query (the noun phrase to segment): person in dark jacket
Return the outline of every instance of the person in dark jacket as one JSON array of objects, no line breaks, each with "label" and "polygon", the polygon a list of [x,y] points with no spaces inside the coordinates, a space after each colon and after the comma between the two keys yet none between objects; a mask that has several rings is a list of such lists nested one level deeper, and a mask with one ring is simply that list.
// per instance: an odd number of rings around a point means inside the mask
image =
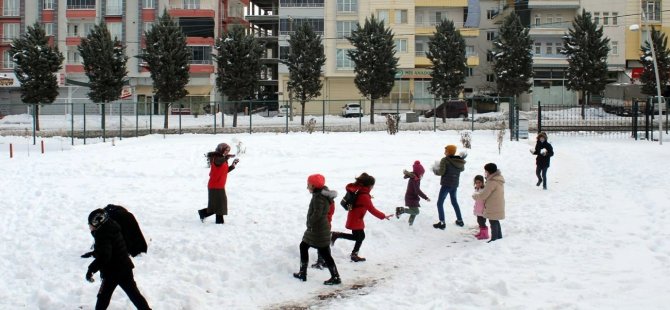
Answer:
[{"label": "person in dark jacket", "polygon": [[346,228],[352,230],[352,234],[337,232],[333,232],[331,236],[331,246],[339,238],[355,241],[354,247],[350,257],[353,262],[359,262],[367,260],[357,255],[365,237],[364,227],[365,228],[364,218],[368,211],[376,217],[380,219],[389,219],[394,214],[386,215],[375,208],[372,202],[370,193],[373,188],[376,180],[365,172],[355,179],[355,183],[351,183],[346,186],[346,190],[350,192],[358,192],[356,200],[352,209],[347,214]]},{"label": "person in dark jacket", "polygon": [[439,220],[440,221],[432,226],[444,230],[446,227],[443,206],[447,195],[450,195],[452,206],[455,212],[456,218],[455,224],[462,227],[464,224],[457,199],[457,190],[459,185],[460,173],[464,170],[464,166],[466,162],[461,156],[457,156],[456,153],[457,147],[454,145],[447,145],[445,148],[445,157],[440,160],[439,165],[433,167],[434,174],[441,176],[440,184],[441,186],[438,196],[437,205]]},{"label": "person in dark jacket", "polygon": [[228,215],[227,198],[225,189],[228,173],[234,170],[240,159],[235,159],[230,166],[227,161],[235,156],[228,153],[232,150],[229,145],[225,143],[219,143],[214,152],[209,152],[207,156],[210,167],[208,186],[208,207],[197,211],[201,220],[203,223],[206,217],[216,213],[215,224],[224,224],[224,215]]},{"label": "person in dark jacket", "polygon": [[407,187],[405,195],[405,206],[409,208],[400,207],[396,208],[396,216],[398,219],[402,213],[410,214],[409,221],[408,220],[410,226],[412,225],[416,217],[420,212],[419,210],[420,206],[420,197],[430,202],[430,200],[420,188],[420,183],[425,171],[419,160],[416,160],[413,165],[412,172],[405,170],[403,172],[404,178],[408,179]]},{"label": "person in dark jacket", "polygon": [[308,249],[312,247],[316,248],[320,256],[324,259],[325,263],[332,277],[324,282],[325,285],[333,285],[340,284],[341,280],[336,266],[331,254],[329,245],[330,239],[330,224],[328,220],[329,209],[338,193],[330,190],[325,186],[325,177],[319,174],[309,175],[307,182],[307,189],[312,195],[308,210],[306,224],[307,228],[303,235],[302,241],[299,246],[300,250],[300,271],[292,275],[296,278],[306,282],[308,258]]},{"label": "person in dark jacket", "polygon": [[[319,254],[318,253],[317,260],[315,263],[311,265],[312,268],[319,269],[327,268],[327,266],[324,258]],[[327,216],[329,227],[330,228],[332,228],[332,219],[335,209],[335,204],[334,200],[329,202],[331,203],[330,204]]]},{"label": "person in dark jacket", "polygon": [[537,137],[537,141],[534,149],[530,150],[533,155],[537,155],[536,158],[536,175],[538,180],[535,186],[543,185],[543,189],[546,190],[547,188],[547,171],[550,165],[550,159],[554,154],[552,145],[547,141],[547,136],[545,132],[540,132]]},{"label": "person in dark jacket", "polygon": [[102,209],[96,209],[89,214],[88,221],[90,229],[95,241],[94,248],[94,260],[89,266],[85,277],[87,281],[94,282],[93,274],[100,270],[102,281],[97,297],[96,310],[107,309],[114,291],[117,286],[121,287],[130,299],[137,309],[145,310],[150,308],[146,300],[139,291],[135,282],[132,270],[134,266],[129,256],[120,226]]}]

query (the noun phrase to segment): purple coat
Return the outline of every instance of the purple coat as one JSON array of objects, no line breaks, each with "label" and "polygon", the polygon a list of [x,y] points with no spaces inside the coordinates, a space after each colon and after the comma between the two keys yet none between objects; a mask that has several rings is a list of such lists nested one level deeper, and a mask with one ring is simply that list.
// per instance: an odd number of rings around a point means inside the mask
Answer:
[{"label": "purple coat", "polygon": [[420,207],[419,202],[421,197],[422,198],[427,200],[429,198],[420,190],[420,179],[416,177],[409,177],[408,182],[407,189],[405,195],[405,205],[408,207]]}]

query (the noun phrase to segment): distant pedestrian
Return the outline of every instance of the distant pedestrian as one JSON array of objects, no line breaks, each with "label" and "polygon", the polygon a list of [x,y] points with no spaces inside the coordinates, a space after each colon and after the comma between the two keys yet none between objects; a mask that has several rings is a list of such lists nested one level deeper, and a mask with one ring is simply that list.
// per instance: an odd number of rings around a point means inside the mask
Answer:
[{"label": "distant pedestrian", "polygon": [[228,173],[234,170],[240,159],[235,159],[230,166],[227,161],[235,156],[228,153],[232,150],[229,145],[225,143],[219,143],[214,151],[207,153],[207,156],[210,167],[208,186],[208,204],[207,208],[198,210],[200,220],[204,222],[205,218],[214,214],[216,215],[215,224],[224,224],[224,215],[228,215],[228,210],[227,197],[225,189]]},{"label": "distant pedestrian", "polygon": [[396,217],[399,218],[401,214],[410,214],[408,222],[411,227],[416,217],[420,212],[420,197],[430,202],[430,200],[420,188],[420,183],[425,171],[424,167],[421,164],[417,159],[412,166],[412,172],[403,169],[404,178],[408,179],[406,192],[405,195],[405,206],[408,208],[400,207],[396,208]]},{"label": "distant pedestrian", "polygon": [[537,137],[537,141],[534,149],[530,150],[532,154],[536,155],[536,175],[538,180],[535,186],[543,185],[543,189],[546,190],[547,188],[547,171],[550,165],[550,159],[554,154],[552,145],[547,141],[547,136],[545,132],[540,132]]},{"label": "distant pedestrian", "polygon": [[[474,236],[480,240],[489,238],[488,228],[486,224],[486,219],[483,215],[485,206],[484,200],[475,200],[473,214],[477,217],[477,221],[479,228],[479,233]],[[481,174],[474,177],[474,189],[475,193],[481,192],[484,187],[484,178]]]},{"label": "distant pedestrian", "polygon": [[500,221],[505,218],[505,207],[504,186],[505,180],[496,164],[492,163],[489,163],[484,166],[486,181],[484,189],[473,194],[472,197],[475,201],[480,200],[484,200],[484,209],[483,216],[489,220],[491,229],[491,239],[487,242],[491,242],[502,238],[502,235]]},{"label": "distant pedestrian", "polygon": [[437,166],[433,168],[434,173],[441,177],[440,183],[441,187],[439,193],[437,203],[439,222],[434,224],[433,227],[444,230],[446,228],[444,211],[443,206],[447,195],[449,195],[451,199],[451,203],[456,216],[455,224],[462,227],[464,224],[457,199],[457,190],[459,185],[460,173],[464,170],[464,166],[466,162],[463,157],[456,155],[457,146],[453,145],[447,145],[444,152],[445,156],[441,160]]}]

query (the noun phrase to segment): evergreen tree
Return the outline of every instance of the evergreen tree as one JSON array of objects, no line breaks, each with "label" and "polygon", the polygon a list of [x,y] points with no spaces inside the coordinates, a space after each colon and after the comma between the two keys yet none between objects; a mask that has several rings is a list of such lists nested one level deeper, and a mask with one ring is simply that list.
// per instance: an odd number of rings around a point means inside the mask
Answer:
[{"label": "evergreen tree", "polygon": [[443,122],[446,122],[446,110],[449,99],[458,97],[464,87],[465,79],[465,73],[467,69],[465,50],[465,41],[460,33],[455,28],[453,21],[443,20],[436,28],[434,35],[429,40],[429,50],[426,54],[431,63],[431,81],[429,91],[437,97],[441,98],[444,103]]},{"label": "evergreen tree", "polygon": [[25,34],[18,38],[14,39],[9,52],[11,54],[16,65],[14,71],[20,84],[21,98],[24,103],[34,104],[34,115],[35,129],[39,132],[39,104],[49,104],[53,102],[58,95],[58,82],[56,74],[62,67],[62,63],[64,59],[63,55],[59,51],[57,46],[50,46],[42,24],[36,23],[32,26],[28,26]]},{"label": "evergreen tree", "polygon": [[354,81],[361,94],[371,100],[370,111],[370,123],[374,125],[374,104],[375,100],[389,95],[393,87],[399,59],[395,56],[394,35],[390,29],[384,26],[383,20],[377,20],[373,15],[369,18],[366,18],[363,28],[358,22],[356,28],[347,39],[355,48],[346,52],[348,56],[354,63],[354,69],[356,76]]},{"label": "evergreen tree", "polygon": [[567,89],[570,90],[581,92],[582,118],[585,116],[585,106],[589,101],[590,94],[598,94],[603,91],[607,82],[607,57],[609,50],[608,44],[610,39],[603,37],[603,30],[602,26],[598,28],[593,21],[590,13],[584,10],[575,17],[567,34],[563,37],[564,45],[564,50],[561,52],[566,55],[568,63],[568,69],[566,74],[567,84]]},{"label": "evergreen tree", "polygon": [[[662,91],[667,84],[670,78],[670,52],[667,45],[667,38],[664,33],[652,28],[651,36],[651,40],[653,43],[658,69],[661,88]],[[641,47],[642,55],[640,59],[644,69],[641,75],[640,79],[643,84],[642,87],[642,92],[649,95],[656,96],[657,94],[656,81],[653,60],[651,50],[651,45],[649,41],[645,41],[644,45]]]},{"label": "evergreen tree", "polygon": [[82,38],[81,42],[78,49],[83,60],[84,67],[86,74],[90,81],[89,85],[90,91],[87,96],[94,102],[102,104],[102,114],[101,123],[104,133],[105,125],[105,103],[117,100],[120,96],[127,73],[126,64],[128,58],[125,54],[125,48],[117,38],[112,39],[106,23],[102,22],[93,28],[86,38]]},{"label": "evergreen tree", "polygon": [[288,90],[294,94],[300,102],[302,107],[301,120],[301,125],[304,125],[305,109],[305,102],[320,95],[322,87],[321,75],[321,71],[326,59],[324,52],[324,48],[320,36],[316,35],[309,23],[302,23],[300,27],[289,37],[289,51],[288,59],[282,62],[288,66],[289,72]]},{"label": "evergreen tree", "polygon": [[244,28],[240,26],[235,26],[225,33],[224,37],[218,39],[215,46],[217,53],[215,56],[217,63],[217,71],[216,84],[219,91],[227,96],[228,99],[234,102],[234,108],[233,127],[237,127],[237,113],[240,108],[240,100],[253,99],[259,88],[260,73],[262,68],[260,61],[264,48],[261,44],[258,39],[251,34],[246,34]]},{"label": "evergreen tree", "polygon": [[533,76],[532,63],[533,65],[532,52],[532,46],[533,42],[529,35],[529,29],[523,26],[518,15],[513,12],[504,19],[499,31],[499,35],[494,41],[492,50],[494,62],[493,66],[498,92],[503,96],[512,96],[516,98],[520,94],[529,90],[531,86],[530,80]]},{"label": "evergreen tree", "polygon": [[146,48],[144,52],[137,57],[146,62],[146,66],[150,72],[153,83],[155,94],[164,105],[165,114],[164,123],[164,128],[168,129],[168,122],[169,108],[170,104],[186,96],[188,92],[185,88],[189,81],[189,71],[190,67],[189,62],[191,58],[191,50],[187,45],[186,38],[181,29],[171,17],[165,9],[158,21],[150,30],[145,32],[146,44]]}]

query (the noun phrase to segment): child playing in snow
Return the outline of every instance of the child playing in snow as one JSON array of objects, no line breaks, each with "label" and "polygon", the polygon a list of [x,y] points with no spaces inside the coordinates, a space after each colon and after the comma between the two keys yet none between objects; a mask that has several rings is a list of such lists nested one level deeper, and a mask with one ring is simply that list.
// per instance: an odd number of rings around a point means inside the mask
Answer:
[{"label": "child playing in snow", "polygon": [[[473,213],[477,218],[477,222],[479,226],[479,233],[474,236],[480,240],[489,238],[488,229],[486,225],[486,218],[483,217],[485,207],[484,200],[475,200],[474,209]],[[484,187],[484,178],[481,174],[474,177],[474,187],[475,193],[480,192]]]},{"label": "child playing in snow", "polygon": [[425,171],[425,170],[418,160],[413,163],[412,172],[403,169],[404,178],[408,179],[407,187],[405,195],[405,204],[408,208],[400,207],[396,208],[396,217],[400,219],[400,215],[405,213],[410,214],[409,221],[408,220],[410,226],[412,225],[416,217],[420,212],[419,210],[420,204],[420,197],[430,202],[430,199],[420,190],[420,183]]},{"label": "child playing in snow", "polygon": [[500,221],[505,218],[505,209],[504,186],[505,180],[501,173],[501,171],[497,169],[497,165],[493,163],[489,163],[484,166],[485,171],[486,185],[484,189],[478,192],[476,192],[471,196],[475,200],[483,200],[485,208],[484,209],[483,216],[488,219],[491,227],[491,239],[487,242],[491,242],[502,238],[502,235]]},{"label": "child playing in snow", "polygon": [[228,160],[236,155],[229,154],[231,149],[229,145],[225,143],[219,143],[214,152],[207,153],[208,161],[210,165],[210,169],[208,185],[208,207],[197,211],[202,222],[209,216],[216,214],[215,219],[215,224],[224,224],[224,217],[228,212],[227,197],[225,189],[228,173],[234,170],[240,159],[233,160],[232,164],[228,165]]}]

